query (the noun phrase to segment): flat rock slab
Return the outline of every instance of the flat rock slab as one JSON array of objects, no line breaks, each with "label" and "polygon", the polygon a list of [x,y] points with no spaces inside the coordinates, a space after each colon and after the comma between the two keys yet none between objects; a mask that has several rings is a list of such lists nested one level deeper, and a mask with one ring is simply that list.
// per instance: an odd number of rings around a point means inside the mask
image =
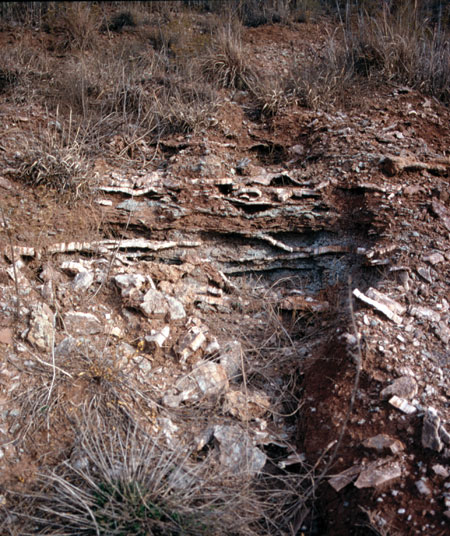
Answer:
[{"label": "flat rock slab", "polygon": [[93,335],[102,332],[103,328],[101,323],[97,317],[90,313],[78,312],[74,311],[70,311],[64,314],[64,323],[67,331],[72,334],[79,335]]},{"label": "flat rock slab", "polygon": [[354,486],[360,489],[367,488],[376,488],[393,481],[401,476],[402,472],[401,467],[399,462],[390,462],[384,463],[377,461],[370,464],[363,470],[361,472]]}]

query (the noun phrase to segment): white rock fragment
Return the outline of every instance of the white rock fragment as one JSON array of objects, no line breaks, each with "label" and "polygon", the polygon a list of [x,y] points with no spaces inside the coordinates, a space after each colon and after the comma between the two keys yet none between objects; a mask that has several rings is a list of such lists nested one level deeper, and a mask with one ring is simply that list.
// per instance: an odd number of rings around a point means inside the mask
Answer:
[{"label": "white rock fragment", "polygon": [[94,276],[93,272],[89,271],[80,271],[75,277],[72,283],[73,290],[78,291],[85,292],[91,286],[94,281]]},{"label": "white rock fragment", "polygon": [[149,347],[155,346],[161,348],[166,341],[170,334],[170,326],[166,325],[163,329],[159,331],[155,330],[151,330],[150,335],[144,337],[145,341],[151,346]]},{"label": "white rock fragment", "polygon": [[213,356],[214,354],[218,353],[220,349],[220,345],[216,338],[212,336],[212,338],[205,349],[205,354],[209,356]]},{"label": "white rock fragment", "polygon": [[150,288],[155,289],[155,286],[153,282],[150,277],[139,274],[129,273],[124,273],[113,276],[113,280],[118,287],[121,291],[122,297],[130,297],[132,293],[138,291],[142,289],[146,283],[149,283]]},{"label": "white rock fragment", "polygon": [[75,275],[85,271],[88,269],[86,264],[79,262],[72,261],[68,261],[61,263],[60,269],[71,275]]},{"label": "white rock fragment", "polygon": [[163,404],[167,407],[175,408],[184,402],[193,403],[204,397],[212,397],[217,396],[228,389],[229,384],[227,375],[222,366],[216,363],[208,361],[201,361],[190,374],[182,378],[175,386],[179,394],[175,394],[172,392],[166,393],[163,398]]},{"label": "white rock fragment", "polygon": [[243,421],[248,421],[252,419],[261,418],[270,408],[270,401],[267,395],[261,391],[256,391],[246,392],[239,390],[233,390],[225,393],[223,411]]},{"label": "white rock fragment", "polygon": [[186,317],[186,313],[183,305],[180,301],[175,298],[171,296],[165,296],[168,304],[168,308],[169,318],[172,320],[180,320]]},{"label": "white rock fragment", "polygon": [[332,476],[329,480],[330,485],[338,492],[346,486],[355,480],[356,478],[361,472],[362,466],[358,464],[351,467],[347,469],[336,475]]},{"label": "white rock fragment", "polygon": [[78,335],[93,335],[102,332],[103,328],[102,324],[96,316],[90,313],[78,312],[74,311],[70,311],[64,314],[64,323],[66,330],[70,333]]},{"label": "white rock fragment", "polygon": [[396,306],[389,306],[384,303],[375,300],[365,295],[357,289],[354,289],[353,294],[354,296],[375,309],[382,313],[388,318],[397,324],[402,324],[402,319],[396,311],[401,310],[402,306],[393,300],[391,300]]},{"label": "white rock fragment", "polygon": [[181,363],[185,363],[189,356],[190,356],[194,353],[201,348],[206,341],[205,328],[198,326],[192,326],[188,332],[179,343],[177,352]]},{"label": "white rock fragment", "polygon": [[219,394],[228,388],[228,380],[226,372],[222,366],[216,363],[208,361],[204,361],[199,366],[198,364],[190,376],[196,383],[202,395],[209,396],[214,396]]},{"label": "white rock fragment", "polygon": [[54,319],[54,314],[46,303],[39,303],[31,307],[30,320],[30,328],[27,335],[27,340],[36,347],[41,350],[49,350],[54,341],[53,323]]},{"label": "white rock fragment", "polygon": [[416,407],[410,404],[404,399],[395,395],[389,399],[389,403],[394,407],[398,409],[404,413],[409,415],[413,414],[417,411]]},{"label": "white rock fragment", "polygon": [[236,474],[241,474],[243,473],[252,475],[260,472],[266,463],[266,456],[261,450],[254,446],[247,432],[236,425],[216,425],[213,429],[214,438],[218,441],[220,454],[219,459],[222,466]]},{"label": "white rock fragment", "polygon": [[229,378],[232,379],[240,374],[242,366],[243,350],[241,345],[239,341],[230,341],[225,345],[223,350],[220,354],[220,364],[223,366],[227,373]]},{"label": "white rock fragment", "polygon": [[424,257],[424,261],[428,262],[434,266],[435,265],[445,261],[445,257],[440,252],[436,252]]},{"label": "white rock fragment", "polygon": [[431,490],[427,484],[422,480],[418,480],[415,484],[417,489],[421,495],[429,495],[432,493]]},{"label": "white rock fragment", "polygon": [[431,271],[432,270],[428,267],[420,267],[417,269],[417,273],[427,282],[431,284],[432,282],[433,284],[433,279]]},{"label": "white rock fragment", "polygon": [[145,316],[152,318],[163,318],[168,316],[170,320],[178,320],[186,317],[186,313],[181,302],[174,298],[166,295],[159,291],[151,288],[144,296],[142,302],[139,307]]},{"label": "white rock fragment", "polygon": [[380,395],[382,399],[387,399],[394,395],[400,398],[408,399],[412,399],[417,393],[418,389],[416,380],[412,376],[406,375],[401,377],[394,380],[391,385],[388,386],[381,391]]},{"label": "white rock fragment", "polygon": [[26,257],[34,257],[36,253],[34,247],[18,246],[13,246],[13,255],[10,247],[5,247],[4,253],[7,259],[11,262],[13,262],[13,257],[17,262],[21,256]]},{"label": "white rock fragment", "polygon": [[450,476],[450,472],[448,468],[444,467],[445,466],[438,464],[436,464],[432,466],[432,468],[435,474],[443,478],[447,478]]}]

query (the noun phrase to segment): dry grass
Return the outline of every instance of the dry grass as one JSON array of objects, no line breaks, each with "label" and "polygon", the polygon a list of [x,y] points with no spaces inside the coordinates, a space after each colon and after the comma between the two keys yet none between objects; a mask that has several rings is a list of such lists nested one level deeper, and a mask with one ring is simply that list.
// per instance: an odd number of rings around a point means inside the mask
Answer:
[{"label": "dry grass", "polygon": [[383,9],[368,2],[365,9],[355,14],[348,3],[335,32],[329,36],[326,51],[319,56],[312,49],[308,58],[302,57],[295,58],[285,82],[285,88],[288,96],[303,106],[315,109],[344,104],[345,97],[356,84],[365,84],[369,82],[376,85],[391,83],[406,85],[436,97],[446,103],[450,102],[450,34],[444,23],[443,15],[433,19],[430,10],[422,11],[418,4],[412,9],[408,2],[400,3],[398,9],[392,12],[388,10],[385,4]]},{"label": "dry grass", "polygon": [[224,88],[244,90],[253,88],[258,78],[256,72],[249,63],[245,51],[240,35],[233,26],[230,24],[221,29],[214,40],[209,52],[202,61],[202,70],[207,80],[216,84],[220,87]]},{"label": "dry grass", "polygon": [[331,35],[328,40],[327,47],[323,56],[318,58],[311,50],[310,58],[306,60],[302,57],[295,57],[285,81],[285,85],[288,96],[301,106],[314,109],[325,108],[332,106],[342,101],[342,97],[354,81],[353,71],[346,58],[342,48],[335,35]]},{"label": "dry grass", "polygon": [[71,140],[72,135],[68,133],[68,139],[64,140],[64,133],[58,133],[56,129],[52,128],[40,137],[31,136],[26,140],[26,144],[17,155],[17,166],[14,173],[16,179],[24,182],[35,187],[42,186],[61,194],[67,194],[66,199],[73,200],[91,195],[96,187],[96,180],[89,163],[84,153],[83,141],[78,141],[76,134]]},{"label": "dry grass", "polygon": [[351,59],[355,73],[367,77],[374,76],[379,78],[381,82],[394,82],[411,86],[436,97],[445,102],[450,102],[450,34],[443,24],[441,18],[433,22],[430,16],[421,12],[417,6],[413,9],[405,3],[393,14],[384,9],[371,16],[364,14],[360,15],[355,29],[349,29],[346,33],[346,54]]},{"label": "dry grass", "polygon": [[258,478],[250,478],[244,474],[234,475],[216,466],[208,457],[200,462],[190,449],[180,445],[169,446],[161,437],[149,437],[131,423],[124,426],[119,424],[114,428],[91,408],[86,407],[76,431],[76,437],[69,456],[53,470],[41,472],[32,492],[9,495],[9,499],[15,506],[4,512],[3,520],[12,535],[17,528],[21,535],[35,534],[72,535],[133,535],[157,534],[194,536],[228,534],[247,536],[270,534],[286,534],[287,524],[284,518],[296,502],[300,490],[297,477],[280,471],[278,475],[262,475]]}]

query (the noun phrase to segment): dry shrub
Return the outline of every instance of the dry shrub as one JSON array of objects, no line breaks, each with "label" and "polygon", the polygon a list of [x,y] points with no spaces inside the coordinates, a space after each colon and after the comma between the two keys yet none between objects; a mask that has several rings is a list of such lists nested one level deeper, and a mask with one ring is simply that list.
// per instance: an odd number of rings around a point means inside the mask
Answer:
[{"label": "dry shrub", "polygon": [[217,104],[216,92],[208,83],[198,83],[202,76],[197,72],[195,63],[170,58],[164,52],[156,53],[143,44],[134,43],[110,48],[98,54],[69,59],[59,72],[54,82],[52,99],[55,105],[66,113],[72,109],[77,116],[92,148],[113,135],[120,134],[142,136],[151,141],[157,140],[160,136],[178,132],[192,132],[207,126]]},{"label": "dry shrub", "polygon": [[58,35],[58,40],[57,47],[61,50],[83,50],[96,48],[98,33],[102,24],[102,17],[99,5],[87,2],[55,2],[50,5],[45,14],[43,27],[50,33],[54,33]]}]

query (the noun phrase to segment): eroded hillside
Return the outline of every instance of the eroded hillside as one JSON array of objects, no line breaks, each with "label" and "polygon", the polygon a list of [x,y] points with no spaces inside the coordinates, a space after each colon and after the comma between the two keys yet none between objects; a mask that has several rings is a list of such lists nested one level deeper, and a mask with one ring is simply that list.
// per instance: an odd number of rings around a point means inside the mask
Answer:
[{"label": "eroded hillside", "polygon": [[450,415],[449,398],[450,284],[449,111],[443,100],[393,79],[388,84],[360,75],[334,88],[322,70],[306,92],[307,65],[322,64],[341,41],[334,18],[294,18],[244,28],[226,12],[182,9],[177,3],[162,2],[159,8],[121,12],[122,5],[93,8],[74,3],[64,13],[47,11],[38,25],[4,23],[0,35],[4,57],[0,80],[1,143],[0,429],[1,515],[7,534],[387,534],[391,535],[446,534],[450,520]]}]

